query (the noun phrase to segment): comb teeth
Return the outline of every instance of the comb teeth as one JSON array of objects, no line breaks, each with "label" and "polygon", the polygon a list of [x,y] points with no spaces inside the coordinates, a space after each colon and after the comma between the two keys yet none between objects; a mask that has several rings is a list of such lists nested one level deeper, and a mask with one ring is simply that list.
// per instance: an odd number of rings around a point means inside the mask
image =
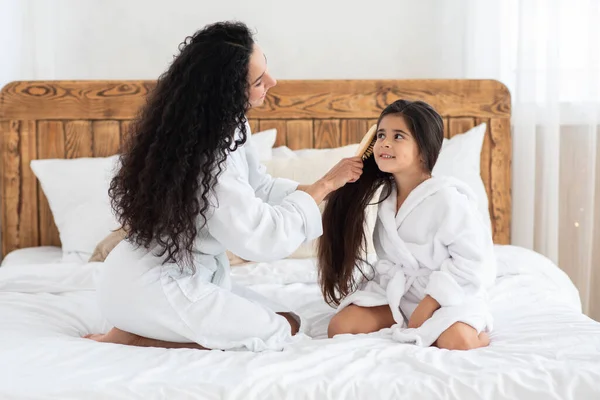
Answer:
[{"label": "comb teeth", "polygon": [[359,144],[357,151],[355,155],[361,157],[364,161],[373,154],[374,142],[375,144],[376,129],[377,125],[375,123],[364,136]]},{"label": "comb teeth", "polygon": [[362,157],[362,160],[365,160],[372,156],[373,154],[374,147],[375,141],[373,141],[367,148],[364,153]]}]

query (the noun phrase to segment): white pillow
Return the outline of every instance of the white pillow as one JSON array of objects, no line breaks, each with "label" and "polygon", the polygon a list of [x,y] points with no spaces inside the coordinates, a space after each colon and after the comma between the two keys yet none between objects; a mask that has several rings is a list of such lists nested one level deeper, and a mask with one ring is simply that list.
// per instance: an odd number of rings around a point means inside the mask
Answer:
[{"label": "white pillow", "polygon": [[273,149],[273,155],[271,159],[263,163],[267,167],[267,171],[271,176],[290,179],[303,184],[312,184],[323,176],[343,158],[353,157],[358,148],[358,144],[351,145],[330,149],[306,149],[293,151],[286,147],[282,147]]},{"label": "white pillow", "polygon": [[[36,160],[31,161],[31,168],[38,179],[43,191],[46,196],[59,233],[62,245],[63,259],[76,254],[83,259],[88,259],[98,244],[115,229],[120,227],[110,205],[108,190],[118,161],[119,155],[109,157],[99,158],[56,159]],[[269,129],[252,135],[250,140],[258,152],[261,162],[270,159],[277,133],[276,129]]]},{"label": "white pillow", "polygon": [[109,186],[118,162],[118,155],[108,157],[96,158],[58,159],[35,160],[31,161],[31,168],[38,179],[49,204],[54,220],[59,232],[64,258],[72,253],[91,255],[96,245],[113,230],[120,227],[112,211],[108,194]]},{"label": "white pillow", "polygon": [[257,151],[258,152],[259,160],[262,161],[270,160],[272,157],[272,149],[275,142],[276,141],[277,131],[276,129],[270,129],[268,130],[262,131],[251,135],[249,139]]},{"label": "white pillow", "polygon": [[480,167],[481,151],[485,135],[486,125],[487,124],[483,123],[462,134],[458,134],[449,139],[444,139],[441,152],[432,173],[435,176],[451,176],[461,180],[467,184],[476,195],[478,204],[478,209],[487,227],[492,231],[492,226],[488,206],[489,203],[486,190],[480,172]]}]

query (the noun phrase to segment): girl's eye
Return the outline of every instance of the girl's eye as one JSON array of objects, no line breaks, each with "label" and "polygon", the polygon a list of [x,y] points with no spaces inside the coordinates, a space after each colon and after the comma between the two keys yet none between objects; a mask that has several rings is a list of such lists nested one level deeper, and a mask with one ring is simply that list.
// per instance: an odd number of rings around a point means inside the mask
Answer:
[{"label": "girl's eye", "polygon": [[396,140],[401,139],[403,139],[403,136],[400,134],[396,134],[395,137]]},{"label": "girl's eye", "polygon": [[377,133],[377,139],[383,139],[385,136],[383,133]]}]

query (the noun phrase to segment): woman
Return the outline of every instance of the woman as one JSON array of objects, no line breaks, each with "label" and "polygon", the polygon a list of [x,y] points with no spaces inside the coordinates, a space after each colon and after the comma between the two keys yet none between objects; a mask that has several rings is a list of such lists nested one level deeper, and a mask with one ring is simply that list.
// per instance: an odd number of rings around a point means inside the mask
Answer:
[{"label": "woman", "polygon": [[100,273],[97,288],[101,310],[115,328],[103,335],[87,336],[98,341],[148,346],[220,349],[279,350],[292,341],[301,324],[297,316],[250,291],[232,286],[226,249],[247,260],[268,261],[287,257],[304,241],[313,239],[323,233],[318,205],[330,192],[358,179],[362,171],[361,158],[344,159],[316,183],[306,186],[266,175],[253,147],[245,115],[248,110],[263,104],[267,91],[277,83],[268,72],[266,58],[245,25],[238,23],[217,23],[201,29],[180,46],[181,52],[158,82],[134,126],[131,138],[121,158],[122,166],[111,184],[110,193],[114,208],[127,232],[127,238],[110,253]]}]

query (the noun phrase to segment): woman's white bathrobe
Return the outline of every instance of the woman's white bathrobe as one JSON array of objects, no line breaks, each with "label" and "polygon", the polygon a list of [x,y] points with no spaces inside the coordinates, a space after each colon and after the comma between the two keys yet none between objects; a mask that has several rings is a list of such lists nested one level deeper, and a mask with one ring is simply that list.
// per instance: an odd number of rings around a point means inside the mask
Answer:
[{"label": "woman's white bathrobe", "polygon": [[146,337],[175,342],[194,342],[208,348],[225,350],[246,349],[253,351],[280,350],[287,344],[306,336],[301,334],[292,337],[289,322],[275,312],[288,311],[247,289],[233,286],[230,277],[230,266],[225,251],[229,250],[244,259],[255,261],[269,261],[284,258],[297,249],[302,242],[319,237],[322,232],[321,216],[316,202],[306,192],[296,191],[298,184],[292,181],[270,177],[259,163],[247,126],[248,138],[247,143],[229,154],[217,184],[206,226],[199,231],[195,246],[195,274],[172,263],[162,264],[163,259],[156,256],[156,249],[138,249],[124,240],[111,252],[99,274],[97,285],[100,307],[108,321],[116,327]]},{"label": "woman's white bathrobe", "polygon": [[[412,191],[396,214],[397,194],[395,186],[390,196],[380,204],[374,234],[374,242],[378,260],[374,266],[375,270],[371,280],[364,281],[356,291],[342,301],[338,311],[350,304],[369,307],[389,304],[396,324],[392,330],[394,338],[399,341],[426,346],[433,344],[444,330],[459,321],[473,326],[478,332],[492,330],[492,320],[487,304],[487,289],[495,281],[496,267],[491,233],[479,217],[476,198],[467,185],[456,179],[445,177],[434,177],[425,181]],[[442,306],[419,329],[407,329],[408,322],[415,308],[426,295],[433,297]]]}]

